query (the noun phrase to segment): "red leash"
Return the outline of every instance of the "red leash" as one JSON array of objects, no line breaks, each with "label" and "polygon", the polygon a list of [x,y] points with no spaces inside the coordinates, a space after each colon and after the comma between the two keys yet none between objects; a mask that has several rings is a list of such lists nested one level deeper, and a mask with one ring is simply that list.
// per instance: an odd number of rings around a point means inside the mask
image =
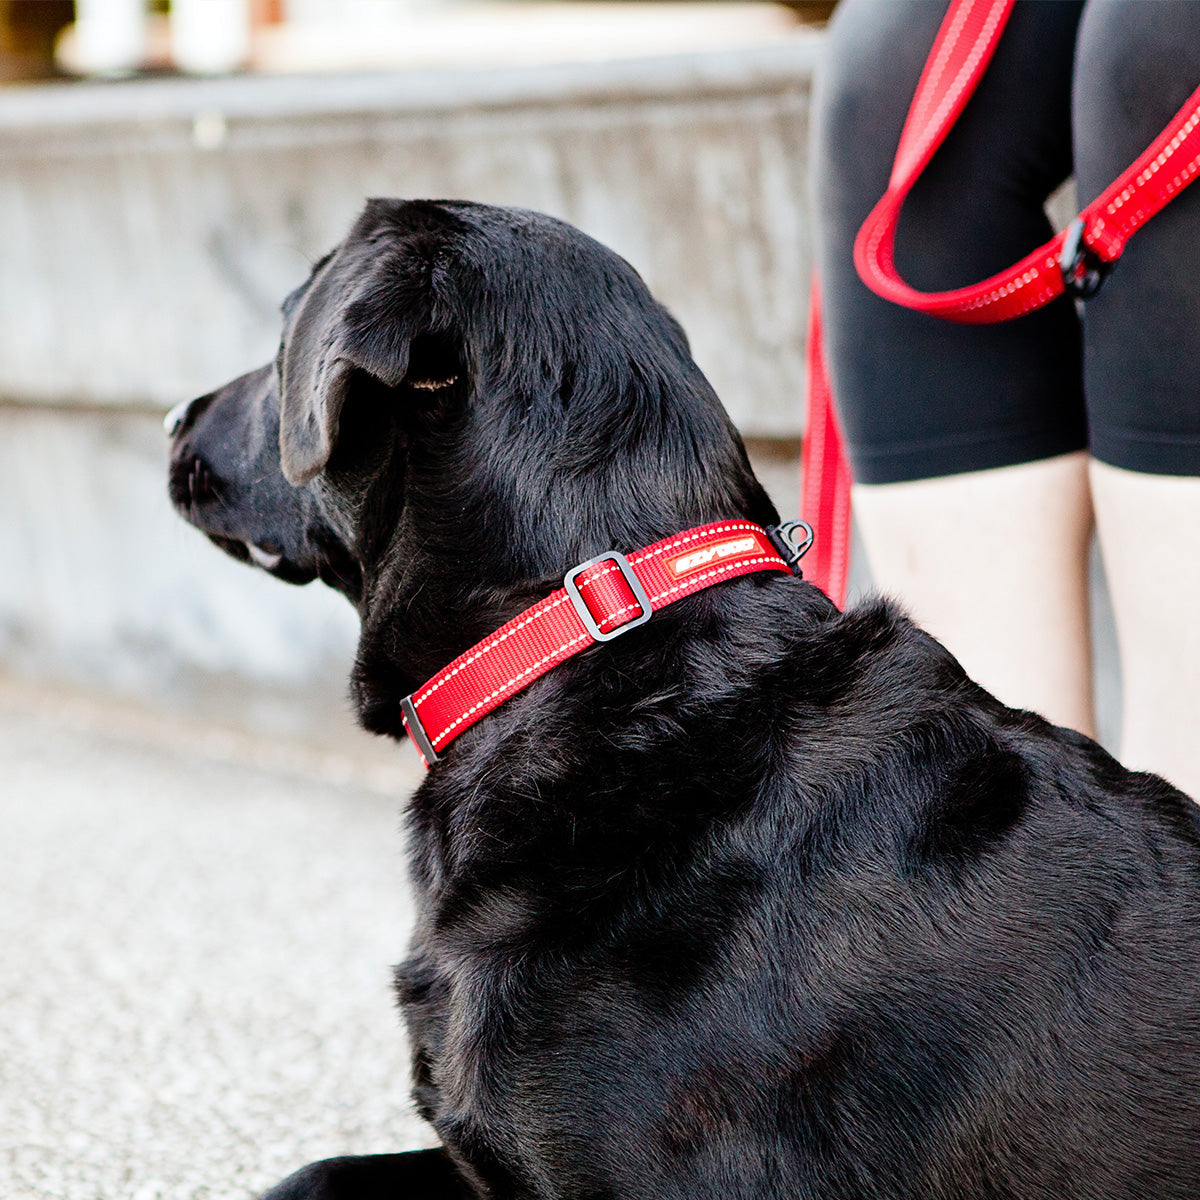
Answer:
[{"label": "red leash", "polygon": [[[932,293],[920,292],[902,281],[894,264],[894,237],[903,201],[959,116],[991,60],[1015,0],[952,0],[920,79],[900,139],[888,188],[859,231],[854,248],[855,267],[866,285],[883,298],[923,313],[962,323],[991,323],[1019,316],[1045,305],[1066,291],[1085,299],[1095,294],[1132,234],[1195,179],[1200,170],[1200,87],[1143,154],[1061,233],[1006,270],[970,287]],[[833,429],[819,436],[821,451],[806,458],[817,481],[803,484],[805,497],[831,490],[825,479],[849,471],[834,419],[826,410],[832,399],[824,364],[818,304],[814,298],[815,324],[809,339],[810,372],[821,384],[808,390],[808,429]],[[814,506],[818,548],[825,539],[849,540],[849,490],[830,511]],[[844,600],[844,574],[812,577],[840,605]],[[835,563],[846,555],[845,547],[826,556]]]},{"label": "red leash", "polygon": [[684,597],[723,581],[757,571],[792,572],[812,541],[812,530],[801,521],[770,529],[742,520],[730,520],[694,528],[631,553],[628,558],[612,550],[567,571],[563,586],[463,653],[401,703],[406,730],[428,769],[459,734],[552,668],[598,642],[608,641],[648,621],[653,613]]},{"label": "red leash", "polygon": [[808,415],[801,459],[801,512],[808,515],[817,534],[808,568],[808,577],[841,607],[844,603],[849,562],[851,524],[850,467],[843,448],[824,355],[820,280],[814,271],[811,288],[806,379]]}]

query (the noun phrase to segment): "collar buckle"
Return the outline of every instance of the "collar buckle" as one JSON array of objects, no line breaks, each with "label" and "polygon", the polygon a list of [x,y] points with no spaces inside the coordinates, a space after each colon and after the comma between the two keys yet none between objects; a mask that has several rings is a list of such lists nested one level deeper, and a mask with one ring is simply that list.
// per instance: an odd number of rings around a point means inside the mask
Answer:
[{"label": "collar buckle", "polygon": [[[624,555],[615,551],[609,551],[584,562],[568,571],[564,578],[564,587],[577,614],[594,640],[600,642],[610,641],[649,620],[653,612],[651,602],[647,593]],[[603,632],[581,595],[577,581],[579,575],[591,567],[606,561],[614,562],[620,572],[641,610],[639,615],[608,632]]]},{"label": "collar buckle", "polygon": [[439,760],[439,756],[436,752],[415,707],[412,693],[399,701],[407,732],[423,758],[427,769]]}]

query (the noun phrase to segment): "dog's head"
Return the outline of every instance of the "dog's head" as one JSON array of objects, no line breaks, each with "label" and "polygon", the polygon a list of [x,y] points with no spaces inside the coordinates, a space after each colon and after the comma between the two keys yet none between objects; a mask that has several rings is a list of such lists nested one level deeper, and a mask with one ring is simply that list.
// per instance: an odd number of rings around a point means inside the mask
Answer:
[{"label": "dog's head", "polygon": [[736,432],[690,355],[685,335],[625,261],[566,224],[540,214],[466,203],[371,200],[347,237],[285,302],[283,338],[275,361],[178,410],[171,419],[170,492],[177,509],[224,550],[293,583],[320,577],[356,603],[364,624],[355,684],[365,724],[382,732],[401,733],[395,700],[550,587],[576,562],[611,548],[631,549],[705,520],[742,516],[767,524],[777,515],[751,472]]}]

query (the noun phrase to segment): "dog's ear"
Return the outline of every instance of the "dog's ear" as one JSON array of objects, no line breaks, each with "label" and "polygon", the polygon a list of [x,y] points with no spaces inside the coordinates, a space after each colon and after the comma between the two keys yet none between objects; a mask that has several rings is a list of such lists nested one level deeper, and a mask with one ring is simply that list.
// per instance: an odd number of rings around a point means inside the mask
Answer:
[{"label": "dog's ear", "polygon": [[281,361],[281,393],[280,452],[283,475],[295,487],[307,482],[323,470],[333,452],[342,411],[355,374],[361,371],[389,387],[399,387],[408,369],[414,326],[414,308],[392,290],[379,287],[368,274],[352,292],[343,281],[356,273],[336,269],[342,264],[335,262],[310,288],[301,301]]}]

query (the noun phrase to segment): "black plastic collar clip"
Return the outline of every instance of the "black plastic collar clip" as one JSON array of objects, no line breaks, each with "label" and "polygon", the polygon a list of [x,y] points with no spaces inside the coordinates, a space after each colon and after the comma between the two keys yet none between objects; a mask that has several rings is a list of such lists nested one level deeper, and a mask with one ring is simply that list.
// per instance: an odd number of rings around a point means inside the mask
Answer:
[{"label": "black plastic collar clip", "polygon": [[416,710],[412,695],[403,698],[400,702],[401,709],[405,719],[408,732],[424,758],[427,768],[439,761],[439,756],[436,752]]},{"label": "black plastic collar clip", "polygon": [[766,527],[766,533],[774,546],[797,578],[804,578],[798,563],[810,548],[814,539],[814,531],[809,524],[801,520],[784,522],[777,526]]},{"label": "black plastic collar clip", "polygon": [[1101,258],[1083,239],[1086,226],[1083,217],[1076,217],[1068,226],[1060,255],[1059,264],[1066,291],[1077,299],[1086,300],[1096,295],[1115,264]]}]

